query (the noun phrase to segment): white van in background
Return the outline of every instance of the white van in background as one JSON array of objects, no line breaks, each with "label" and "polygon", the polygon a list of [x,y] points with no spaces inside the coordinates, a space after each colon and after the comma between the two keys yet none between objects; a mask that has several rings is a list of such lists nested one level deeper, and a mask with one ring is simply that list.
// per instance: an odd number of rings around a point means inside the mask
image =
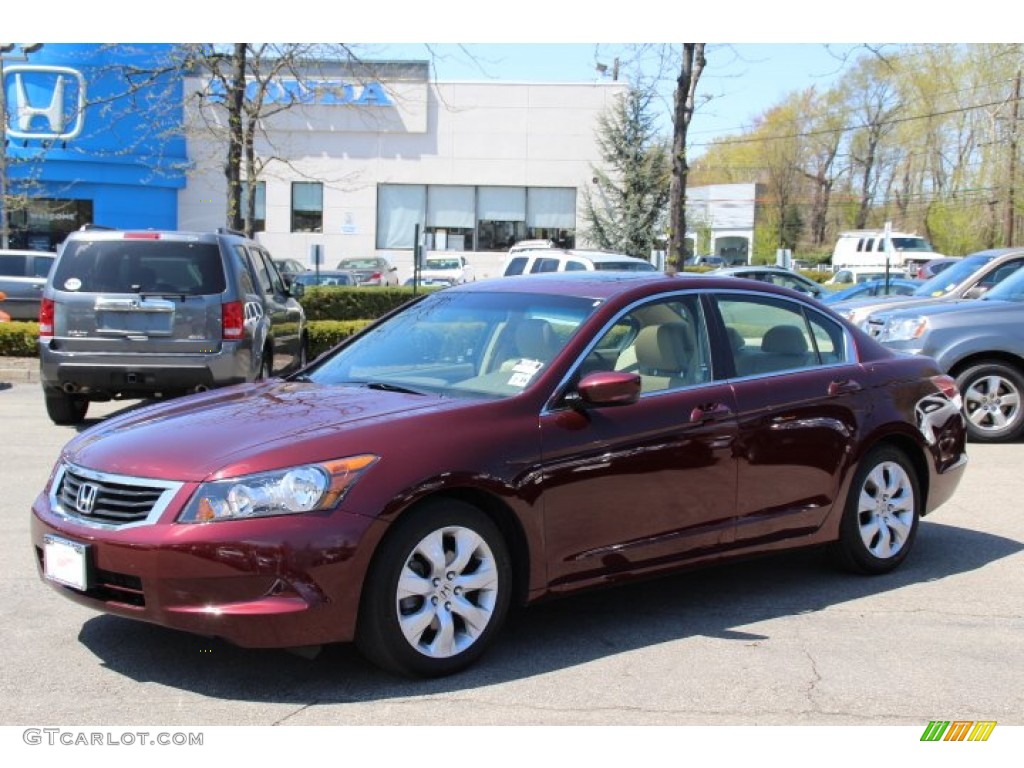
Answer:
[{"label": "white van in background", "polygon": [[[885,230],[854,230],[841,233],[833,251],[832,262],[833,272],[845,268],[854,268],[875,267],[884,271],[887,256]],[[893,271],[900,271],[912,275],[916,275],[918,267],[930,260],[944,256],[935,252],[927,239],[915,233],[889,232],[891,242],[890,267]]]}]

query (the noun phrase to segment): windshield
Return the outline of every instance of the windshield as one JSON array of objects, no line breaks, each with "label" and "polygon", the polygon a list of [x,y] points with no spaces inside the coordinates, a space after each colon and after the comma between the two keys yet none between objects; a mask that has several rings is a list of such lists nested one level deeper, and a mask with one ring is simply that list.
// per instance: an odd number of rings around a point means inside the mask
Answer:
[{"label": "windshield", "polygon": [[940,297],[946,295],[954,290],[975,272],[990,261],[995,256],[972,256],[964,258],[957,263],[930,278],[918,287],[912,295],[920,297]]},{"label": "windshield", "polygon": [[891,239],[893,248],[897,250],[906,252],[908,251],[931,252],[933,251],[932,247],[928,241],[920,237],[892,237]]},{"label": "windshield", "polygon": [[1010,275],[990,289],[984,297],[981,297],[985,300],[990,300],[1020,302],[1024,302],[1024,269],[1018,268]]},{"label": "windshield", "polygon": [[443,270],[457,270],[462,268],[459,259],[453,258],[450,259],[436,258],[425,259],[424,269]]},{"label": "windshield", "polygon": [[346,259],[339,262],[338,269],[376,269],[379,267],[377,260],[371,258],[365,259]]},{"label": "windshield", "polygon": [[524,391],[550,364],[600,302],[592,299],[539,294],[444,291],[430,295],[357,338],[306,375],[309,380],[326,385],[358,384],[383,388],[461,397],[509,397]]},{"label": "windshield", "polygon": [[634,262],[630,261],[615,262],[594,262],[594,269],[600,271],[657,271],[653,264],[641,261]]}]

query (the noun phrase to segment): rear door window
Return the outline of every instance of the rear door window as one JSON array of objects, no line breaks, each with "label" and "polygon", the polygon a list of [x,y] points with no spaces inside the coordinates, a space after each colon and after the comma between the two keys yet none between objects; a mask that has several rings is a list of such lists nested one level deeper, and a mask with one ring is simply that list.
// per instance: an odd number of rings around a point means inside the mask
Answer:
[{"label": "rear door window", "polygon": [[26,275],[26,265],[27,257],[22,255],[0,255],[0,275],[7,276],[21,277]]},{"label": "rear door window", "polygon": [[507,276],[521,275],[523,272],[527,261],[527,257],[516,257],[511,259],[505,269],[504,275]]}]

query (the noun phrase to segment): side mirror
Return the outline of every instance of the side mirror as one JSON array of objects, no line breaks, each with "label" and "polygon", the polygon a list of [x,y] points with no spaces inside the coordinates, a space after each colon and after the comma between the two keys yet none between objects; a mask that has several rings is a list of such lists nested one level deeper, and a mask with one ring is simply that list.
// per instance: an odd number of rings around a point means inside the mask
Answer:
[{"label": "side mirror", "polygon": [[289,292],[291,296],[297,299],[302,297],[304,295],[305,287],[304,285],[300,283],[294,282],[289,285]]},{"label": "side mirror", "polygon": [[575,390],[575,403],[583,407],[603,407],[627,405],[637,402],[641,392],[641,380],[638,374],[616,371],[602,371],[589,374],[580,381]]}]

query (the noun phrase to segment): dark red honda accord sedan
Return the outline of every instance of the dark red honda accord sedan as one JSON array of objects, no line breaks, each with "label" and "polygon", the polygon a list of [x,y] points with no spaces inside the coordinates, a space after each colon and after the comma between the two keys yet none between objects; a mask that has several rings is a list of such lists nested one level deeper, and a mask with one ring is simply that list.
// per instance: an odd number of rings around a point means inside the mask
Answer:
[{"label": "dark red honda accord sedan", "polygon": [[68,443],[33,509],[32,535],[41,577],[61,594],[98,610],[256,647],[304,646],[353,639],[368,658],[390,670],[423,677],[452,673],[475,661],[494,639],[512,602],[529,603],[552,595],[755,553],[824,544],[850,569],[878,575],[899,566],[914,544],[920,518],[950,498],[966,465],[960,398],[954,383],[928,358],[894,355],[811,298],[763,283],[708,277],[669,277],[639,273],[584,273],[498,279],[444,289],[412,302],[292,376],[213,391],[125,413],[95,425]]}]

